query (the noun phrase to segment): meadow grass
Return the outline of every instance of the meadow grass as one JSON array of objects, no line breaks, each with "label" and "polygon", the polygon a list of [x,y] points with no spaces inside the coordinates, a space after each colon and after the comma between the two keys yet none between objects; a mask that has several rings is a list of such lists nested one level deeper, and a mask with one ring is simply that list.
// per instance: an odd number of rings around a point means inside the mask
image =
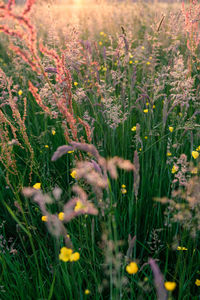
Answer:
[{"label": "meadow grass", "polygon": [[[200,125],[199,71],[200,65],[197,15],[200,9],[195,1],[182,9],[180,4],[110,3],[102,2],[98,4],[91,3],[61,4],[56,3],[42,4],[29,0],[25,6],[15,6],[13,1],[8,1],[8,6],[0,2],[0,182],[1,217],[0,232],[0,257],[1,263],[0,282],[0,299],[115,299],[200,299],[200,259],[199,240],[200,218],[200,183],[199,179]],[[64,212],[63,219],[57,216],[60,212]],[[66,153],[57,158],[61,150]]]}]

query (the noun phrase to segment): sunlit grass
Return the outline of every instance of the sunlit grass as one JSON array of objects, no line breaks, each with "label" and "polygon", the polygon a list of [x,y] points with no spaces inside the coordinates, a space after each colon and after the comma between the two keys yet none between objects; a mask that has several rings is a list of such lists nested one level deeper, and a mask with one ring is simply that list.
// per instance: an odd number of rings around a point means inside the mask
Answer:
[{"label": "sunlit grass", "polygon": [[[96,2],[76,0],[34,4],[27,18],[36,27],[35,31],[25,22],[1,17],[1,24],[23,34],[17,35],[15,31],[10,35],[6,27],[0,28],[0,177],[1,222],[0,227],[0,260],[2,265],[0,291],[0,299],[103,299],[198,299],[200,274],[199,269],[200,254],[199,247],[199,162],[200,156],[199,113],[199,61],[198,42],[193,40],[194,34],[188,37],[181,5],[161,3],[152,4],[124,2]],[[20,14],[25,7],[21,6],[15,8],[15,14]],[[188,47],[193,43],[193,53]],[[20,49],[13,48],[11,42]]]}]

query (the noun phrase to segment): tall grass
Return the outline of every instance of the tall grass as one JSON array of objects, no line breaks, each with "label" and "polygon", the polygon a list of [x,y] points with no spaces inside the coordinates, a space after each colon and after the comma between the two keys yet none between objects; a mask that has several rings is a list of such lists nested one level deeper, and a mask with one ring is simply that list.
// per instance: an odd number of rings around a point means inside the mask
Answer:
[{"label": "tall grass", "polygon": [[1,217],[0,232],[0,250],[1,270],[0,299],[182,299],[199,299],[200,279],[199,263],[200,259],[199,242],[200,216],[199,182],[200,123],[199,74],[198,3],[192,2],[184,6],[160,4],[152,5],[134,3],[107,3],[78,5],[54,4],[42,5],[36,1],[28,0],[24,6],[17,6],[14,0],[9,0],[7,4],[0,2],[0,182]]}]

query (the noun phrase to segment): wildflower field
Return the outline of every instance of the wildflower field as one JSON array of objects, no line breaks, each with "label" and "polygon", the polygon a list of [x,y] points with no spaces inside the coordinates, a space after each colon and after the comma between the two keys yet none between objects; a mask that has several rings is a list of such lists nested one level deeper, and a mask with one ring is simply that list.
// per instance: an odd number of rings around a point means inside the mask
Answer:
[{"label": "wildflower field", "polygon": [[59,300],[94,299],[100,300],[156,299],[163,300],[172,299],[187,300],[200,298],[200,22],[200,4],[196,0],[182,3],[91,2],[82,0],[56,1],[26,0],[21,4],[14,0],[0,1],[0,300]]}]

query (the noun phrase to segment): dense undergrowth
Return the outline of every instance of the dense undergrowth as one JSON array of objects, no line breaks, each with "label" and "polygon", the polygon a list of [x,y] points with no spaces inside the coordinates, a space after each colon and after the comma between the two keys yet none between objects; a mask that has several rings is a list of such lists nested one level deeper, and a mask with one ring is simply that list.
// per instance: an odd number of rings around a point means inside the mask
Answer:
[{"label": "dense undergrowth", "polygon": [[36,1],[28,0],[25,6],[16,6],[14,0],[9,0],[7,4],[0,2],[0,198],[0,259],[1,263],[0,282],[0,299],[182,299],[199,299],[200,289],[200,251],[199,247],[200,205],[199,155],[200,151],[200,119],[199,76],[200,72],[198,2],[192,2],[184,6],[160,4],[107,3],[78,5],[55,4],[41,5]]}]

